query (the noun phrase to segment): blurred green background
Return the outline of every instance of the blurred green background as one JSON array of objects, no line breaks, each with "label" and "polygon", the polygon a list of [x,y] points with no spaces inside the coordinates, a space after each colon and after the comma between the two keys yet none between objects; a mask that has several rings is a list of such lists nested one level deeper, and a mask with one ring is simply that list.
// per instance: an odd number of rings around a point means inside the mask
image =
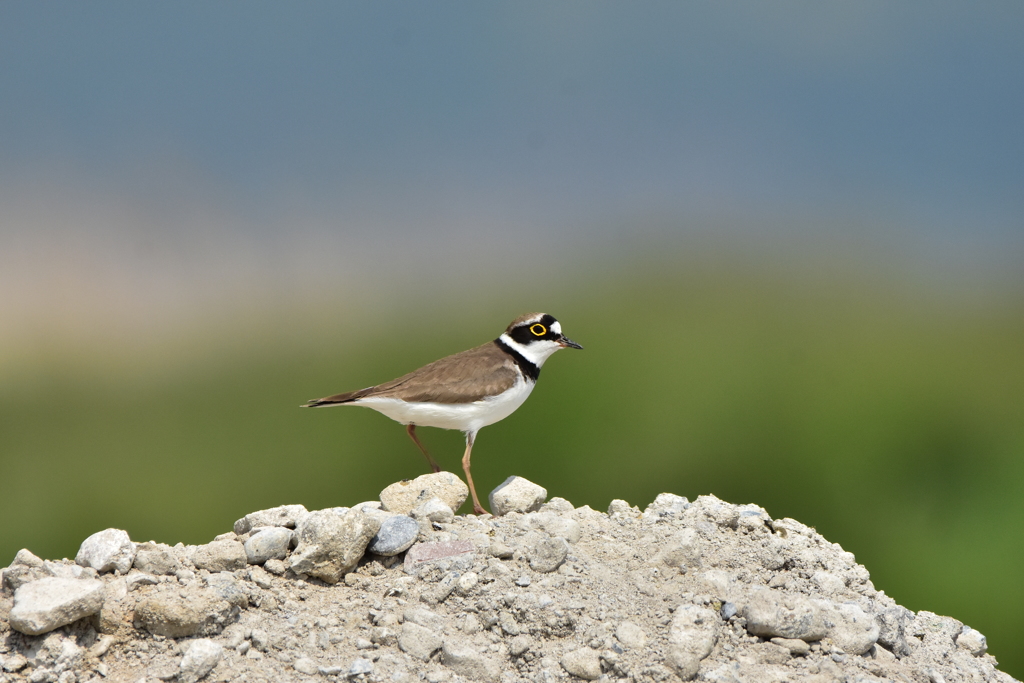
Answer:
[{"label": "blurred green background", "polygon": [[[1019,3],[643,3],[596,2],[455,3],[203,3],[82,5],[74,2],[0,3],[0,566],[24,546],[46,558],[73,557],[85,536],[107,527],[125,528],[137,541],[204,543],[250,511],[293,502],[315,509],[373,499],[391,482],[425,472],[424,462],[400,426],[367,409],[299,410],[304,400],[385,381],[444,355],[493,339],[521,312],[550,311],[586,350],[555,355],[530,400],[511,417],[480,432],[474,452],[474,476],[482,494],[516,473],[577,504],[604,510],[613,497],[644,507],[661,491],[763,505],[773,517],[795,517],[856,554],[878,587],[906,606],[954,616],[984,633],[1006,672],[1024,677],[1021,571],[1024,554],[1024,160],[1024,6]],[[425,429],[421,435],[443,466],[460,474],[461,434]]]}]

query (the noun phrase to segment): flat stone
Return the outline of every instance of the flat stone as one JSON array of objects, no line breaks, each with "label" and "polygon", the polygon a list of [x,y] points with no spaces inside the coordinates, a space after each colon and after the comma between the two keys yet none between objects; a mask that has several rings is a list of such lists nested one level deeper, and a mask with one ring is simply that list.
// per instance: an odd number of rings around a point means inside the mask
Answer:
[{"label": "flat stone", "polygon": [[234,532],[239,535],[248,533],[255,527],[283,527],[295,529],[309,513],[303,505],[283,505],[277,507],[250,513],[234,523]]},{"label": "flat stone", "polygon": [[205,569],[211,572],[234,571],[240,569],[244,569],[247,565],[246,553],[243,545],[235,540],[220,540],[195,547],[192,560],[197,569]]},{"label": "flat stone", "polygon": [[[367,550],[380,556],[393,556],[405,551],[414,544],[419,534],[419,525],[415,519],[402,515],[393,515],[384,520],[376,534],[370,541]],[[430,500],[441,502],[436,497]],[[445,506],[445,509],[451,513],[450,509]]]},{"label": "flat stone", "polygon": [[292,666],[297,672],[308,675],[314,675],[318,673],[319,667],[317,663],[313,659],[306,657],[300,657],[293,662]]},{"label": "flat stone", "polygon": [[347,671],[347,676],[351,678],[361,675],[369,675],[374,671],[373,661],[363,658],[355,658]]},{"label": "flat stone", "polygon": [[198,635],[215,635],[238,616],[240,610],[222,598],[212,589],[193,585],[186,588],[171,585],[161,586],[141,599],[134,609],[135,628],[144,628],[152,634],[176,638]]},{"label": "flat stone", "polygon": [[426,662],[433,653],[442,647],[442,639],[431,630],[420,625],[411,622],[407,622],[402,625],[402,629],[398,639],[399,648],[411,656]]},{"label": "flat stone", "polygon": [[415,479],[397,482],[389,486],[381,492],[380,499],[384,510],[394,513],[407,514],[423,503],[434,497],[438,497],[452,510],[458,510],[468,497],[468,488],[462,480],[451,472],[438,472],[419,476]]},{"label": "flat stone", "polygon": [[299,544],[289,559],[289,565],[294,572],[318,578],[328,583],[337,583],[343,576],[354,568],[363,555],[370,541],[379,530],[381,522],[374,516],[358,509],[351,509],[341,514],[328,509],[310,513],[299,528]]},{"label": "flat stone", "polygon": [[809,654],[810,648],[809,644],[805,641],[800,639],[792,639],[777,637],[773,637],[770,642],[784,648],[789,651],[791,655],[798,656],[805,656]]},{"label": "flat stone", "polygon": [[155,585],[159,583],[158,577],[145,573],[132,573],[126,577],[126,587],[129,592],[143,586]]},{"label": "flat stone", "polygon": [[181,563],[171,548],[167,545],[149,542],[137,544],[133,566],[144,573],[156,575],[171,575],[182,568]]},{"label": "flat stone", "polygon": [[601,676],[600,655],[595,649],[584,647],[569,652],[562,656],[559,662],[563,669],[571,675],[587,680],[596,680]]},{"label": "flat stone", "polygon": [[424,566],[430,564],[436,565],[445,572],[460,568],[466,570],[471,569],[475,555],[475,547],[471,541],[446,541],[442,542],[420,543],[413,545],[407,552],[403,568],[406,573],[417,576]]},{"label": "flat stone", "polygon": [[184,683],[194,683],[204,678],[217,666],[223,655],[223,648],[220,644],[208,639],[197,639],[190,643],[179,665],[179,682]]},{"label": "flat stone", "polygon": [[14,603],[9,615],[10,626],[15,630],[28,635],[39,635],[99,612],[102,607],[105,595],[104,582],[94,579],[77,579],[49,577],[23,584],[14,594]]},{"label": "flat stone", "polygon": [[448,639],[443,642],[441,659],[442,663],[458,675],[472,681],[482,681],[488,683],[493,683],[499,680],[501,672],[499,664],[493,660],[484,656],[469,643],[465,641]]},{"label": "flat stone", "polygon": [[492,514],[500,516],[513,512],[525,513],[538,510],[547,498],[547,490],[540,486],[518,476],[511,476],[489,493],[489,498]]},{"label": "flat stone", "polygon": [[445,618],[427,609],[418,607],[407,608],[403,614],[403,621],[417,624],[435,632],[439,632],[443,630],[445,625]]},{"label": "flat stone", "polygon": [[565,560],[568,552],[568,545],[564,539],[556,537],[548,537],[541,540],[528,550],[530,567],[535,571],[542,573],[554,572]]},{"label": "flat stone", "polygon": [[254,531],[244,544],[244,550],[248,564],[263,565],[268,560],[272,559],[283,560],[287,555],[293,539],[294,531],[285,527],[263,527]]},{"label": "flat stone", "polygon": [[119,574],[126,574],[132,566],[136,552],[135,545],[130,539],[128,533],[122,530],[110,528],[93,534],[83,541],[76,556],[76,564],[85,567],[91,567],[102,573],[111,571],[115,571]]},{"label": "flat stone", "polygon": [[640,626],[630,621],[623,621],[617,627],[615,633],[615,637],[624,647],[632,649],[639,649],[645,647],[647,640],[646,634]]},{"label": "flat stone", "polygon": [[424,502],[419,505],[410,512],[411,516],[416,519],[425,519],[435,523],[446,524],[451,523],[454,519],[454,512],[446,503],[439,498],[435,496]]},{"label": "flat stone", "polygon": [[760,589],[752,593],[742,607],[741,613],[747,622],[746,629],[753,635],[765,638],[779,637],[800,639],[810,642],[819,640],[828,634],[828,628],[826,624],[821,603],[798,595],[789,595],[770,589]]}]

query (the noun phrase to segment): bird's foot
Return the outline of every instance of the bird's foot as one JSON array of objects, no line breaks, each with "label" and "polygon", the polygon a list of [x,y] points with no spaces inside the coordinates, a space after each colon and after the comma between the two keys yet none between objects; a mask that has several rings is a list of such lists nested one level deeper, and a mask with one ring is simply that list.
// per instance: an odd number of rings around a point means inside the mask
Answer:
[{"label": "bird's foot", "polygon": [[485,514],[489,514],[487,510],[480,504],[474,503],[474,513],[481,515]]}]

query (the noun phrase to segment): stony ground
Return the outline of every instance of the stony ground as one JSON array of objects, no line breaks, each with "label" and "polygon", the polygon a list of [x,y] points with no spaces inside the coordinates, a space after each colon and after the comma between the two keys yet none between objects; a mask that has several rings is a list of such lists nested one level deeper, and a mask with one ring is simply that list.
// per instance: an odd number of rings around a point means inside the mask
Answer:
[{"label": "stony ground", "polygon": [[729,504],[708,495],[693,501],[664,493],[644,510],[614,500],[607,513],[573,505],[520,478],[511,479],[490,496],[496,516],[452,515],[465,498],[465,485],[449,472],[389,486],[377,501],[313,512],[291,505],[250,514],[203,547],[132,542],[124,531],[109,529],[87,538],[75,560],[45,561],[24,550],[3,573],[0,601],[0,683],[112,681],[413,681],[692,680],[760,682],[793,680],[934,683],[1014,680],[998,670],[981,634],[951,618],[906,610],[872,586],[867,570],[848,553],[796,520],[771,518],[758,506]]}]

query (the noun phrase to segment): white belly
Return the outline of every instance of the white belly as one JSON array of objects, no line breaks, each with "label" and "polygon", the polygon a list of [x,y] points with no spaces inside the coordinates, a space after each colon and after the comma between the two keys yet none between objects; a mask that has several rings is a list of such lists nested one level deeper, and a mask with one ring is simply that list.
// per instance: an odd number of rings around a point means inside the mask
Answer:
[{"label": "white belly", "polygon": [[521,406],[531,392],[535,383],[519,380],[512,388],[501,394],[468,404],[416,403],[409,403],[390,398],[372,397],[358,400],[348,404],[371,408],[402,424],[452,429],[475,433],[483,427],[504,419]]}]

